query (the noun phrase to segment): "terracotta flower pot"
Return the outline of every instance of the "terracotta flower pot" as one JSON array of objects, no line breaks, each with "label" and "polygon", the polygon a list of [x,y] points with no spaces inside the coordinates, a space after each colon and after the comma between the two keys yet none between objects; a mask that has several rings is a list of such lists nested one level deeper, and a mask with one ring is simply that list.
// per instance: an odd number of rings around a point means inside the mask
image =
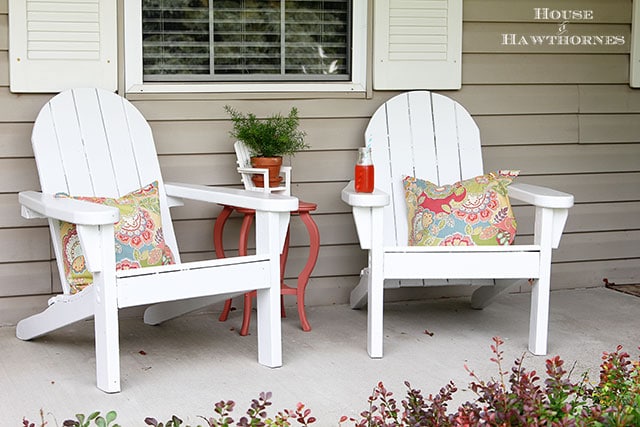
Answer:
[{"label": "terracotta flower pot", "polygon": [[[280,176],[280,170],[282,163],[282,156],[276,157],[251,157],[251,163],[253,168],[261,168],[269,170],[269,187],[278,187],[282,180],[282,176]],[[252,180],[257,187],[264,187],[264,180],[263,175],[253,175]]]}]

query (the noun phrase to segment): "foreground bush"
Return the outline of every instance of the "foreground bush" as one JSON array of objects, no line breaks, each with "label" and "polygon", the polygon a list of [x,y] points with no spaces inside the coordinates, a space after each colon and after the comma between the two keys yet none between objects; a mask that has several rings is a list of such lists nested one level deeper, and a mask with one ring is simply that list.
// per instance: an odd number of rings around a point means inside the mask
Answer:
[{"label": "foreground bush", "polygon": [[[496,337],[491,347],[494,356],[490,359],[497,365],[498,378],[485,381],[465,366],[472,379],[469,388],[476,396],[475,400],[466,402],[453,411],[449,411],[449,405],[457,388],[451,381],[435,395],[423,396],[420,390],[412,388],[408,381],[406,397],[398,403],[391,393],[379,382],[368,400],[368,409],[364,410],[357,419],[344,416],[340,419],[340,425],[352,425],[356,427],[407,427],[412,426],[465,427],[488,426],[502,427],[521,426],[551,426],[555,427],[606,426],[640,426],[640,359],[634,360],[619,345],[613,353],[603,352],[598,382],[591,382],[586,372],[575,382],[570,378],[571,372],[564,369],[564,361],[557,356],[546,360],[546,378],[543,382],[536,372],[524,369],[524,356],[517,359],[509,372],[503,369],[502,339]],[[214,405],[214,416],[201,417],[207,427],[250,426],[308,426],[316,422],[309,409],[299,402],[295,409],[280,410],[274,417],[269,417],[267,411],[271,403],[271,393],[261,393],[258,399],[254,399],[244,415],[236,421],[231,414],[236,406],[233,401],[220,401]],[[98,411],[88,416],[77,414],[75,420],[66,420],[62,425],[66,427],[120,427],[115,421],[117,413],[110,411],[103,418]],[[145,425],[160,427],[187,427],[180,418],[174,416],[164,423],[150,417],[144,420]],[[41,424],[23,420],[23,427],[48,427],[41,410]]]},{"label": "foreground bush", "polygon": [[341,423],[349,421],[358,427],[365,426],[438,426],[443,427],[508,426],[640,426],[640,360],[631,361],[629,353],[623,352],[621,345],[612,353],[603,352],[599,382],[591,384],[585,372],[575,384],[570,378],[570,373],[564,369],[564,361],[557,356],[546,361],[546,378],[543,384],[535,371],[527,371],[523,365],[524,355],[515,361],[510,373],[502,369],[503,352],[500,348],[504,341],[496,337],[491,348],[494,355],[491,359],[498,367],[499,379],[483,380],[465,366],[473,379],[468,388],[476,395],[475,401],[463,403],[456,411],[448,412],[448,404],[457,390],[452,381],[434,395],[423,397],[420,390],[413,389],[409,383],[404,382],[408,389],[406,397],[400,404],[393,398],[393,393],[387,390],[382,383],[378,383],[369,399],[369,409],[361,413],[361,419],[342,417]]}]

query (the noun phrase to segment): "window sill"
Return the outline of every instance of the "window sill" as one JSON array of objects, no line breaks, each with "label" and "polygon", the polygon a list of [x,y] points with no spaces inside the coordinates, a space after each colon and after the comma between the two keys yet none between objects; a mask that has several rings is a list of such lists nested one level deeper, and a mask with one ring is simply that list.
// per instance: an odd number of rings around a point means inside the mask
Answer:
[{"label": "window sill", "polygon": [[237,99],[311,98],[361,98],[366,97],[366,91],[363,85],[348,82],[342,83],[331,82],[323,83],[256,83],[246,82],[242,83],[235,82],[229,83],[180,84],[176,83],[149,83],[138,85],[134,85],[127,89],[127,99],[148,99],[147,95],[159,99],[183,99],[187,98],[208,99],[224,99],[228,98]]}]

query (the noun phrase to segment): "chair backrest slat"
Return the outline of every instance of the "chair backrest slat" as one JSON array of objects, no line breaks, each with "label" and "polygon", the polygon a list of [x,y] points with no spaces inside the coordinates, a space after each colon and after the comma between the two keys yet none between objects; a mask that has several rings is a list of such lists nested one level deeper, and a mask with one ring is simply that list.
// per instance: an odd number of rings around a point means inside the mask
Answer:
[{"label": "chair backrest slat", "polygon": [[425,91],[403,93],[390,99],[375,112],[365,132],[365,145],[371,146],[375,172],[375,186],[391,195],[391,204],[384,209],[385,233],[384,242],[385,246],[406,246],[408,233],[407,213],[402,182],[404,176],[412,176],[440,184],[447,184],[482,174],[482,160],[479,130],[469,113],[458,103],[444,96]]},{"label": "chair backrest slat", "polygon": [[[236,161],[239,168],[251,168],[251,153],[248,147],[244,143],[240,141],[236,141],[234,144],[234,149],[236,153]],[[246,190],[259,190],[255,185],[251,179],[251,174],[247,173],[241,173],[241,180]]]}]

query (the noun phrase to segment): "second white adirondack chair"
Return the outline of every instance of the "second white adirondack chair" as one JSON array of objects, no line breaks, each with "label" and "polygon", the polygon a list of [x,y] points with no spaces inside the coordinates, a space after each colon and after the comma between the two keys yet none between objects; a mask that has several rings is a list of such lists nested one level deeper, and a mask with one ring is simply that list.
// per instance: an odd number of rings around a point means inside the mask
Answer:
[{"label": "second white adirondack chair", "polygon": [[515,182],[508,187],[510,197],[535,206],[535,232],[533,244],[504,246],[408,246],[408,220],[402,180],[405,175],[428,180],[439,185],[450,184],[483,174],[480,138],[478,127],[468,112],[458,103],[444,96],[424,91],[416,91],[395,96],[380,107],[372,117],[365,133],[365,144],[371,147],[375,172],[375,191],[369,194],[357,193],[352,182],[342,190],[342,200],[351,205],[361,247],[369,251],[368,266],[362,271],[360,283],[351,294],[351,306],[357,308],[368,302],[368,352],[371,357],[383,357],[383,294],[385,288],[472,283],[471,279],[491,279],[472,294],[472,307],[482,308],[504,290],[529,279],[534,279],[532,287],[528,350],[537,355],[547,354],[549,296],[552,247],[557,249],[572,202],[573,195],[546,188]]},{"label": "second white adirondack chair", "polygon": [[[19,194],[23,217],[48,219],[64,294],[51,298],[47,310],[18,322],[16,334],[19,339],[30,340],[83,319],[94,317],[96,354],[97,387],[107,392],[120,392],[118,312],[120,308],[150,304],[144,315],[144,323],[157,324],[177,316],[254,289],[258,289],[258,362],[270,367],[281,367],[280,290],[280,253],[284,242],[290,212],[298,207],[297,198],[242,190],[163,182],[150,127],[139,111],[123,97],[98,89],[77,89],[63,92],[51,99],[42,109],[34,125],[32,140],[42,192],[26,191]],[[256,215],[256,255],[181,263],[168,207],[182,205],[182,198],[255,209]],[[173,253],[175,264],[117,271],[114,245],[114,224],[121,216],[118,208],[55,195],[62,192],[72,196],[94,196],[119,198],[154,181],[158,183],[159,202],[164,240]],[[60,241],[60,221],[77,224],[77,232],[88,270],[93,274],[93,283],[78,293],[72,293],[65,274],[62,260],[65,249]]]}]

